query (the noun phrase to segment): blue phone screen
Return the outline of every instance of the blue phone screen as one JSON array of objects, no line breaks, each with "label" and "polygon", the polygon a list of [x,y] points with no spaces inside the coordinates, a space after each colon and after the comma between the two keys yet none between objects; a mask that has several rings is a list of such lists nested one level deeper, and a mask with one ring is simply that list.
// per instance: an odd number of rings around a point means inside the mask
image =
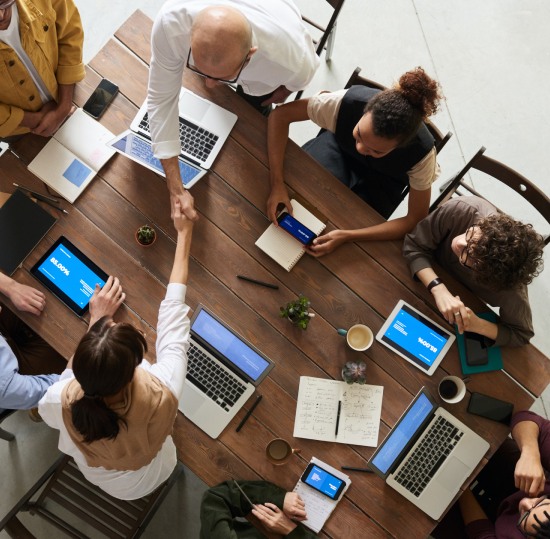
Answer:
[{"label": "blue phone screen", "polygon": [[305,479],[304,482],[313,488],[323,493],[332,499],[336,499],[338,493],[344,481],[330,474],[321,468],[313,464],[309,473]]},{"label": "blue phone screen", "polygon": [[278,221],[279,226],[285,230],[304,245],[308,245],[316,238],[316,234],[302,224],[292,216],[286,212],[285,212],[279,216]]}]

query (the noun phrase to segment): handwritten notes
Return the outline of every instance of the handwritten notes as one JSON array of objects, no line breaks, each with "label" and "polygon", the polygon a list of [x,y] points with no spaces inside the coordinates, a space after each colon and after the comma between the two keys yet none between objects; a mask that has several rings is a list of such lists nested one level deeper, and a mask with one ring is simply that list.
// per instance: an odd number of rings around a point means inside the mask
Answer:
[{"label": "handwritten notes", "polygon": [[[304,438],[375,447],[377,445],[382,403],[383,391],[383,386],[350,384],[340,381],[301,376],[294,429],[294,437]],[[338,435],[336,429],[339,402],[342,402],[338,427]]]}]

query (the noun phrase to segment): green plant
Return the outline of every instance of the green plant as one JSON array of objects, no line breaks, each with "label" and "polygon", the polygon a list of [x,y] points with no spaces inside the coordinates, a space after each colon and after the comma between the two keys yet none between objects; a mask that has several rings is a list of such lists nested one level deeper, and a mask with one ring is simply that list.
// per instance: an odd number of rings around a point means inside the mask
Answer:
[{"label": "green plant", "polygon": [[362,361],[358,362],[347,362],[342,370],[342,379],[349,384],[357,383],[362,384],[366,384],[366,366],[365,362]]},{"label": "green plant", "polygon": [[138,242],[143,245],[149,245],[155,241],[156,237],[156,230],[149,225],[144,225],[139,227],[136,233],[136,237]]},{"label": "green plant", "polygon": [[307,297],[306,297],[301,294],[296,300],[290,302],[284,307],[280,307],[280,316],[283,318],[287,318],[295,325],[304,330],[306,330],[311,318],[315,316],[314,313],[309,313],[310,302]]}]

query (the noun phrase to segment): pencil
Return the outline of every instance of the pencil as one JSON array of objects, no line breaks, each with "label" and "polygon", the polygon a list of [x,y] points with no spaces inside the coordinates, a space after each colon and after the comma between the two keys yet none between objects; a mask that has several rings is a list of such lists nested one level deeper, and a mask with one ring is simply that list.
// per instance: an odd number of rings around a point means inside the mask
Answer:
[{"label": "pencil", "polygon": [[353,467],[347,466],[341,466],[341,469],[344,470],[362,472],[369,473],[373,473],[373,471],[371,469],[367,468]]},{"label": "pencil", "polygon": [[237,278],[256,284],[262,286],[274,289],[279,289],[278,285],[268,283],[261,281],[242,275],[237,275]]},{"label": "pencil", "polygon": [[239,432],[253,412],[262,399],[262,395],[258,395],[255,401],[252,405],[239,424],[236,429],[236,432]]}]

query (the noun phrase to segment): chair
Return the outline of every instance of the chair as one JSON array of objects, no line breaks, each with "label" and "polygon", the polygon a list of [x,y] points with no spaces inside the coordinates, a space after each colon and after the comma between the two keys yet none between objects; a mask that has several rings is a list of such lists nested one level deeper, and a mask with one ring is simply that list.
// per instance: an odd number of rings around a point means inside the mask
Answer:
[{"label": "chair", "polygon": [[[464,177],[472,168],[480,171],[503,183],[522,197],[536,209],[549,224],[550,222],[550,198],[535,185],[526,178],[504,164],[484,155],[485,147],[481,147],[478,151],[462,169],[441,188],[441,194],[430,207],[430,212],[434,210],[452,197],[454,193],[461,195],[458,189],[462,188],[472,194],[482,198],[486,198],[472,187],[465,183]],[[550,242],[550,233],[545,238],[545,246]]]},{"label": "chair", "polygon": [[[6,440],[7,441],[11,441],[15,439],[15,437],[12,433],[8,432],[1,428],[0,429],[0,439]],[[3,410],[0,414],[0,422],[1,424],[4,420],[15,412],[15,410]]]},{"label": "chair", "polygon": [[[114,498],[86,480],[77,467],[72,458],[62,454],[56,461],[25,495],[0,523],[0,530],[5,529],[11,537],[30,539],[34,537],[16,516],[21,511],[29,511],[31,515],[38,514],[71,537],[85,539],[89,537],[81,530],[86,524],[95,530],[93,537],[97,537],[97,531],[107,538],[136,538],[140,536],[182,471],[184,466],[179,462],[169,478],[152,493],[140,499],[129,501]],[[47,482],[46,486],[35,501],[30,500]]]}]

